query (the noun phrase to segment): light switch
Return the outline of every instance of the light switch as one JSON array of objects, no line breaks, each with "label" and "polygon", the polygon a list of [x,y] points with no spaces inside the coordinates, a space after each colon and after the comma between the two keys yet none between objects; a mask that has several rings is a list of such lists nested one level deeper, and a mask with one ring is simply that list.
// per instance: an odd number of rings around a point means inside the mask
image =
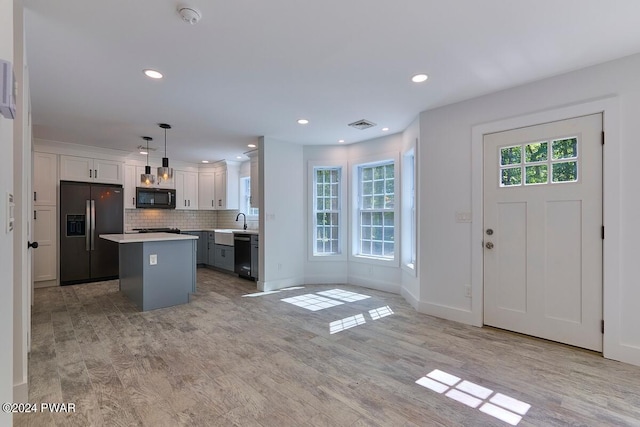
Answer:
[{"label": "light switch", "polygon": [[150,265],[157,265],[158,260],[157,258],[157,254],[151,254],[150,257]]},{"label": "light switch", "polygon": [[455,218],[457,223],[468,223],[472,222],[472,214],[473,213],[469,212],[458,211],[457,213],[456,211]]}]

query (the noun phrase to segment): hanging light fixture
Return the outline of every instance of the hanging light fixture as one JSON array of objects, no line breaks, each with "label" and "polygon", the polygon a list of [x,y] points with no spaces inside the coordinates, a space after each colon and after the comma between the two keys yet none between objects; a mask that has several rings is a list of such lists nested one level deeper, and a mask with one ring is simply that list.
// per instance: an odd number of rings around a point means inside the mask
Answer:
[{"label": "hanging light fixture", "polygon": [[153,138],[146,136],[141,137],[146,141],[146,153],[147,159],[145,169],[145,173],[140,175],[140,182],[146,185],[150,185],[155,183],[155,176],[151,174],[151,168],[149,164],[148,156],[149,150],[149,141],[153,141]]},{"label": "hanging light fixture", "polygon": [[158,167],[157,172],[159,178],[166,181],[172,179],[173,175],[173,169],[169,167],[169,160],[166,153],[166,133],[167,129],[171,129],[171,125],[164,123],[160,123],[159,126],[164,129],[165,137],[165,155],[162,159],[162,167]]}]

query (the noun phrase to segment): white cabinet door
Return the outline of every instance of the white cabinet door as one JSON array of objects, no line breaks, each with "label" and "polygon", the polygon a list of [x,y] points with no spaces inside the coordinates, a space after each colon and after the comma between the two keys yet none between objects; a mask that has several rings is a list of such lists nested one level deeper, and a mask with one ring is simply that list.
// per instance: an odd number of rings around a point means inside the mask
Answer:
[{"label": "white cabinet door", "polygon": [[239,164],[227,162],[225,167],[220,168],[215,172],[214,177],[215,208],[218,210],[224,210],[239,209]]},{"label": "white cabinet door", "polygon": [[57,277],[56,265],[57,251],[56,214],[57,210],[56,206],[36,206],[34,211],[33,230],[33,240],[38,242],[39,247],[33,250],[33,278],[34,282],[50,280],[55,280]]},{"label": "white cabinet door", "polygon": [[122,184],[123,178],[123,166],[122,162],[81,157],[60,155],[60,179],[65,180],[89,182],[95,182],[115,184]]},{"label": "white cabinet door", "polygon": [[174,171],[174,175],[176,194],[176,209],[183,210],[198,210],[198,174],[194,172],[178,171]]},{"label": "white cabinet door", "polygon": [[210,172],[204,172],[198,174],[198,187],[199,191],[198,198],[198,205],[200,210],[215,210],[215,174]]},{"label": "white cabinet door", "polygon": [[94,176],[93,159],[81,157],[60,155],[60,179],[73,181],[94,182]]},{"label": "white cabinet door", "polygon": [[226,209],[227,201],[226,174],[226,170],[224,170],[215,172],[214,177],[214,183],[215,205],[215,209],[222,210]]},{"label": "white cabinet door", "polygon": [[139,180],[139,175],[136,174],[136,165],[124,165],[124,209],[136,209],[136,187]]},{"label": "white cabinet door", "polygon": [[187,208],[191,210],[198,210],[198,174],[194,172],[187,172],[185,176],[185,192],[187,199]]},{"label": "white cabinet door", "polygon": [[33,169],[34,173],[33,190],[33,196],[34,206],[49,206],[56,205],[57,201],[56,189],[57,179],[57,155],[55,154],[34,152],[33,157]]},{"label": "white cabinet door", "polygon": [[94,181],[102,183],[122,184],[123,180],[123,164],[120,162],[108,160],[95,159],[93,164],[94,174]]}]

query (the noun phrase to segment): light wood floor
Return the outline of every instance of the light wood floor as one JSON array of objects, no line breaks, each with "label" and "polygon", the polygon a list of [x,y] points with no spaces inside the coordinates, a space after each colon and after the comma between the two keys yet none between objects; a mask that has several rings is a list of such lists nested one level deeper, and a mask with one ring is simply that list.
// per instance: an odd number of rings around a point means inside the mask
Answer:
[{"label": "light wood floor", "polygon": [[[15,426],[124,426],[133,425],[164,426],[502,426],[506,423],[414,383],[436,368],[532,405],[518,426],[640,426],[640,368],[604,359],[598,354],[490,328],[475,328],[418,314],[400,296],[352,286],[315,286],[252,298],[240,297],[255,290],[256,284],[214,271],[198,268],[198,292],[188,305],[140,313],[118,291],[117,281],[36,290],[32,322],[32,349],[29,362],[29,398],[31,402],[75,402],[76,414],[23,414],[14,416]],[[279,301],[280,299],[336,288],[364,294],[373,297],[314,312]],[[329,322],[363,313],[366,324],[330,335]],[[371,319],[368,310],[388,305],[395,314],[376,320]]]}]

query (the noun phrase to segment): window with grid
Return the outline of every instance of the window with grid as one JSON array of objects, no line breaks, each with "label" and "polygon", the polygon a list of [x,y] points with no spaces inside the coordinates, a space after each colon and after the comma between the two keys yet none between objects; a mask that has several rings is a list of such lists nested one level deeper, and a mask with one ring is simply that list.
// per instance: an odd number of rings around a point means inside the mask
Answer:
[{"label": "window with grid", "polygon": [[314,222],[315,236],[314,255],[335,255],[341,253],[340,240],[340,222],[339,224],[341,206],[340,197],[341,187],[340,189],[341,167],[316,167],[314,170]]},{"label": "window with grid", "polygon": [[395,232],[394,228],[395,220],[395,178],[394,161],[388,161],[383,163],[364,165],[358,167],[358,178],[359,202],[358,211],[359,221],[359,234],[358,255],[378,258],[393,259],[395,255]]},{"label": "window with grid", "polygon": [[249,216],[258,216],[259,212],[259,208],[251,206],[251,190],[250,177],[240,177],[241,202],[240,211],[245,212]]}]

